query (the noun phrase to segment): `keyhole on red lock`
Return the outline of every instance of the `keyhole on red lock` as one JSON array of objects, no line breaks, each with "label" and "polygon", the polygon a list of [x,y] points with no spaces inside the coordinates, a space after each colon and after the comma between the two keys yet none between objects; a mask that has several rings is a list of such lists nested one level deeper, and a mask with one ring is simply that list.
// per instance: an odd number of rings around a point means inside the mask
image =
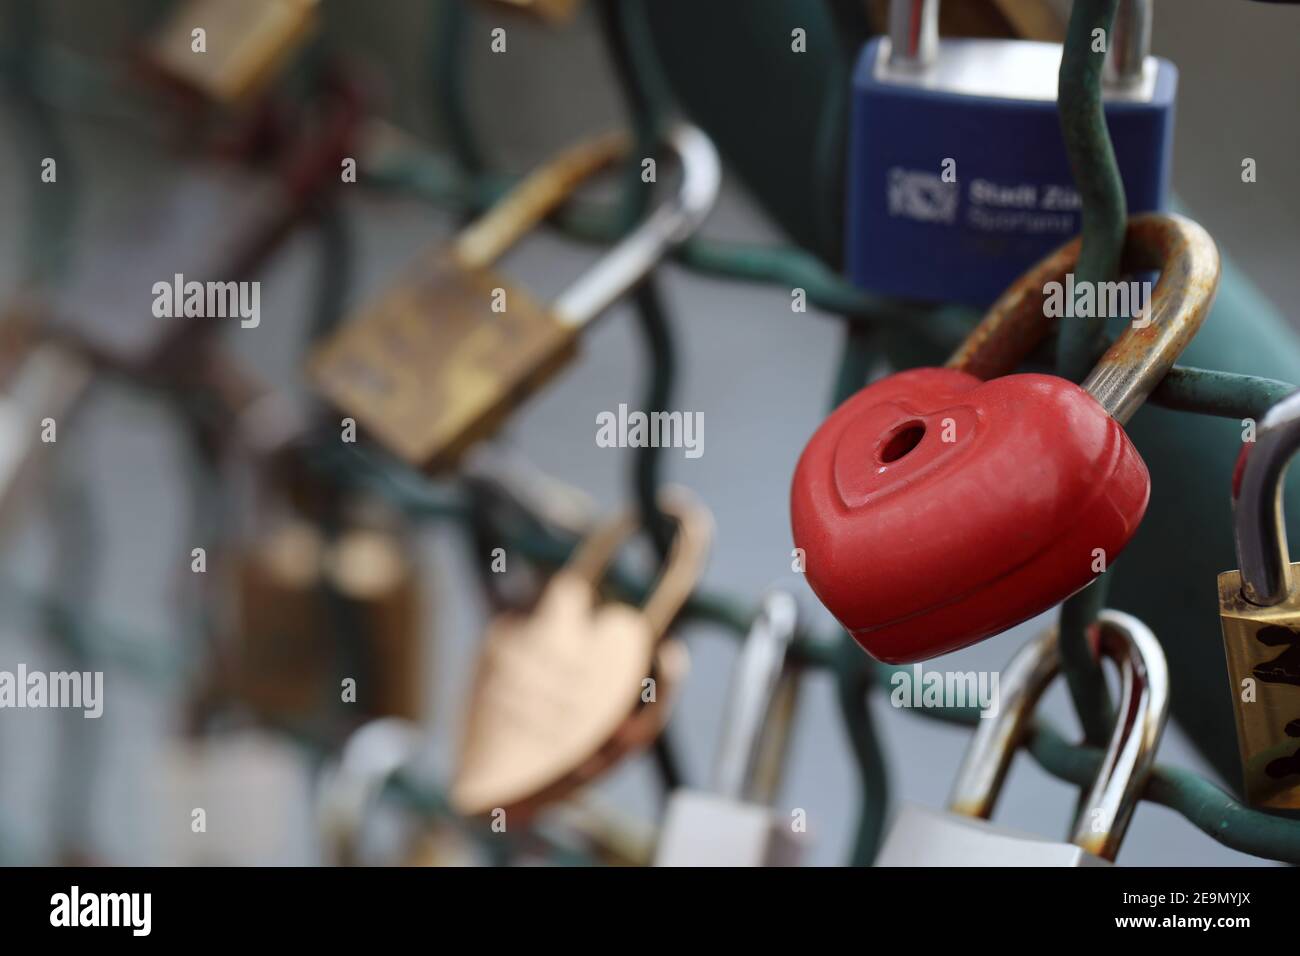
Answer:
[{"label": "keyhole on red lock", "polygon": [[926,429],[923,421],[909,421],[901,425],[889,436],[881,442],[877,452],[877,459],[882,464],[889,464],[902,458],[918,446],[925,434]]}]

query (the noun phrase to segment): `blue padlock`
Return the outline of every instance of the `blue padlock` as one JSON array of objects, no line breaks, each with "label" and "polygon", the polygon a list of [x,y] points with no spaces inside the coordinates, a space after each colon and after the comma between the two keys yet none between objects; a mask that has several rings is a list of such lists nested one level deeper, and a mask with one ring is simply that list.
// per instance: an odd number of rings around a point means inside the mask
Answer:
[{"label": "blue padlock", "polygon": [[[1000,39],[939,39],[938,0],[891,0],[889,36],[870,40],[859,57],[854,74],[848,193],[847,266],[851,281],[869,291],[896,297],[987,306],[1024,271],[1081,230],[1080,199],[1075,190],[1057,114],[1057,79],[1062,49],[1060,44]],[[1103,92],[1106,116],[1131,213],[1165,209],[1169,190],[1177,69],[1170,61],[1148,56],[1151,18],[1150,0],[1122,0],[1108,43]]]}]

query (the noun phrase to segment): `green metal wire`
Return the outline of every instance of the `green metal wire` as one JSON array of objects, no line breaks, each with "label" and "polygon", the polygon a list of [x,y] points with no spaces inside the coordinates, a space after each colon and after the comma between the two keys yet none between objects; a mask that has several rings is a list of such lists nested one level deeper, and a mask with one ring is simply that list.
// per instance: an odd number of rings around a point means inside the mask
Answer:
[{"label": "green metal wire", "polygon": [[446,137],[452,155],[459,169],[473,174],[485,168],[483,153],[474,131],[467,100],[464,95],[465,59],[470,47],[464,36],[470,12],[467,5],[459,0],[439,0],[435,4],[430,36],[431,54],[429,61],[432,67],[431,84],[436,97],[437,109],[433,125]]},{"label": "green metal wire", "polygon": [[1269,408],[1296,389],[1293,384],[1265,378],[1190,367],[1175,366],[1148,399],[1149,403],[1176,410],[1240,420],[1262,418]]},{"label": "green metal wire", "polygon": [[[1099,30],[1109,39],[1119,0],[1076,0],[1072,8],[1059,71],[1058,104],[1060,123],[1075,184],[1082,201],[1082,243],[1075,273],[1078,283],[1110,282],[1118,271],[1125,236],[1127,215],[1123,184],[1107,128],[1102,99],[1101,81],[1106,45],[1096,50],[1092,35]],[[1098,317],[1060,323],[1058,342],[1058,374],[1079,382],[1091,368],[1097,355],[1104,318]]]},{"label": "green metal wire", "polygon": [[[1077,0],[1072,9],[1059,72],[1059,117],[1074,180],[1082,201],[1082,243],[1075,271],[1078,282],[1086,284],[1113,280],[1118,271],[1125,235],[1127,215],[1123,185],[1105,121],[1101,84],[1106,44],[1099,50],[1092,39],[1096,30],[1109,39],[1119,0]],[[1108,736],[1113,714],[1101,664],[1089,636],[1104,605],[1108,579],[1104,575],[1062,604],[1059,644],[1062,670],[1088,744],[1100,744]],[[1059,374],[1076,382],[1091,369],[1101,345],[1103,318],[1059,322],[1057,361]]]},{"label": "green metal wire", "polygon": [[[644,42],[643,11],[640,4],[626,0],[602,0],[597,9],[609,58],[624,99],[634,135],[634,147],[623,172],[624,181],[617,225],[620,237],[646,216],[651,201],[650,185],[642,181],[641,158],[654,156],[660,145],[662,119],[666,110],[664,90],[652,80],[652,61]],[[677,361],[671,326],[654,273],[633,292],[633,302],[644,342],[649,376],[642,405],[647,412],[668,411],[676,378]],[[674,521],[660,509],[659,496],[662,468],[662,448],[649,444],[634,451],[632,482],[643,525],[661,561],[667,559],[675,532]]]}]

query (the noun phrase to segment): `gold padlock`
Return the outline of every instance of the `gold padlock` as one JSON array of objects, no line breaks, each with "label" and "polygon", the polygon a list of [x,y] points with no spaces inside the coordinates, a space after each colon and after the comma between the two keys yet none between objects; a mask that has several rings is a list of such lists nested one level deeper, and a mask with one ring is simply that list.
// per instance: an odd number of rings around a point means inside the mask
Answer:
[{"label": "gold padlock", "polygon": [[621,156],[628,147],[623,135],[607,135],[573,147],[523,180],[509,195],[460,235],[449,251],[441,248],[420,258],[404,280],[383,294],[314,353],[308,370],[316,389],[390,451],[417,467],[433,470],[453,462],[460,453],[493,430],[513,407],[539,387],[575,354],[580,330],[641,281],[669,249],[689,236],[711,208],[720,181],[717,156],[708,138],[692,127],[677,123],[669,130],[668,141],[682,161],[681,189],[546,308],[489,270],[490,265],[573,192],[581,182]]},{"label": "gold padlock", "polygon": [[1254,445],[1245,447],[1233,488],[1235,539],[1240,570],[1224,572],[1218,578],[1221,620],[1247,800],[1255,806],[1279,809],[1300,809],[1300,594],[1296,589],[1296,565],[1289,561],[1281,492],[1286,469],[1300,445],[1300,392],[1295,392],[1272,407],[1259,423]]},{"label": "gold padlock", "polygon": [[599,601],[597,586],[621,543],[637,528],[636,518],[630,514],[602,526],[584,542],[570,562],[550,579],[532,615],[501,614],[489,626],[470,701],[468,723],[450,796],[454,809],[465,815],[483,815],[498,809],[524,816],[586,784],[629,753],[649,745],[665,726],[670,704],[685,669],[684,648],[663,638],[700,577],[711,537],[712,519],[706,510],[679,491],[663,496],[663,508],[679,525],[665,569],[643,608]]},{"label": "gold padlock", "polygon": [[281,720],[321,711],[333,669],[328,614],[322,600],[321,566],[326,545],[323,536],[312,524],[292,520],[268,532],[237,557],[235,637],[224,683],[231,695],[265,718]]},{"label": "gold padlock", "polygon": [[179,84],[223,105],[237,104],[265,88],[317,28],[318,0],[189,0],[179,5],[148,45],[146,52],[149,63]]},{"label": "gold padlock", "polygon": [[359,676],[357,705],[369,717],[386,716],[419,720],[424,710],[421,643],[422,631],[421,600],[414,566],[407,543],[395,529],[362,526],[343,531],[326,554],[325,576],[364,642],[366,674]]},{"label": "gold padlock", "polygon": [[[239,605],[235,641],[227,679],[232,694],[265,718],[281,720],[327,710],[344,700],[355,709],[356,721],[380,716],[419,719],[423,711],[422,654],[422,617],[418,584],[407,543],[393,530],[365,525],[347,528],[330,541],[312,524],[293,519],[270,532],[239,558],[237,581]],[[343,679],[355,680],[355,700],[343,697]],[[337,642],[341,631],[355,640],[355,645],[342,649]],[[337,628],[340,618],[348,627]]]}]

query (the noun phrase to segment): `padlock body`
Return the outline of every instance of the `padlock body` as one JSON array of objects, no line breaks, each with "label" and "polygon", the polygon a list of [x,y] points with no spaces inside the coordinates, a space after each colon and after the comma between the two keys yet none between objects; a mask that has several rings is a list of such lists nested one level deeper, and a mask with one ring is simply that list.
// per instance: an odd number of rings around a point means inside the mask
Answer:
[{"label": "padlock body", "polygon": [[1109,866],[1109,862],[1069,843],[1058,842],[993,824],[987,821],[905,803],[900,809],[886,837],[875,862],[876,867],[928,867],[932,866],[973,867],[1078,867]]},{"label": "padlock body", "polygon": [[[1251,604],[1242,596],[1240,572],[1233,570],[1218,575],[1222,629],[1247,801],[1257,807],[1291,810],[1300,809],[1300,600],[1294,595],[1280,605],[1263,607]],[[1291,565],[1293,576],[1300,571],[1299,563]]]},{"label": "padlock body", "polygon": [[[181,5],[146,48],[146,59],[174,81],[224,105],[233,105],[262,91],[315,31],[319,4],[315,0],[189,0]],[[196,53],[193,29],[204,28],[204,50]]]},{"label": "padlock body", "polygon": [[892,664],[919,661],[964,647],[1040,614],[1090,582],[1114,560],[1136,531],[1149,499],[1149,477],[1142,459],[1120,425],[1083,389],[1054,375],[1024,374],[982,381],[959,370],[930,368],[904,371],[871,384],[844,402],[817,430],[801,456],[792,481],[791,514],[794,544],[804,551],[805,577],[818,597],[872,657]]},{"label": "padlock body", "polygon": [[355,680],[357,696],[347,712],[358,720],[386,717],[419,720],[423,712],[421,636],[423,622],[418,585],[409,556],[398,536],[367,528],[350,528],[328,543],[313,525],[295,521],[271,531],[239,557],[237,573],[237,626],[226,674],[218,688],[233,695],[259,716],[275,724],[320,712],[339,700],[341,678]]},{"label": "padlock body", "polygon": [[388,450],[414,466],[433,471],[450,464],[473,443],[491,433],[517,404],[542,385],[576,353],[578,329],[559,321],[523,291],[488,270],[463,270],[447,255],[437,254],[412,268],[405,278],[368,306],[313,355],[310,371],[315,388]]},{"label": "padlock body", "polygon": [[[988,305],[1023,272],[1081,231],[1081,214],[1058,117],[1055,95],[1060,45],[1017,40],[942,40],[936,63],[921,74],[903,74],[888,66],[888,39],[877,38],[866,45],[855,68],[848,176],[847,262],[852,281],[871,292],[906,298]],[[1170,62],[1149,57],[1143,84],[1123,98],[1106,99],[1106,117],[1131,213],[1165,209],[1168,197],[1177,70]]]},{"label": "padlock body", "polygon": [[655,867],[689,866],[766,867],[797,865],[800,845],[788,821],[783,820],[770,808],[709,793],[682,789],[674,792],[669,800],[655,858]]}]

